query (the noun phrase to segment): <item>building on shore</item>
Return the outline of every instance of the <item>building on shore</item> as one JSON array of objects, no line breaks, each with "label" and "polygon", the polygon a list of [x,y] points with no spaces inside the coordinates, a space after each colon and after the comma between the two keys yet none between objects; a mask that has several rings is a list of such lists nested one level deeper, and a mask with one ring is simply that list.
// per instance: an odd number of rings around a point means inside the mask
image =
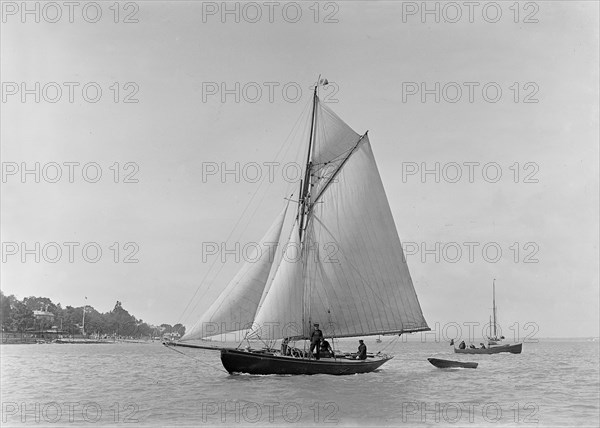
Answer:
[{"label": "building on shore", "polygon": [[34,310],[33,313],[35,320],[39,322],[47,322],[51,324],[54,322],[55,315],[53,313],[49,312],[46,310]]}]

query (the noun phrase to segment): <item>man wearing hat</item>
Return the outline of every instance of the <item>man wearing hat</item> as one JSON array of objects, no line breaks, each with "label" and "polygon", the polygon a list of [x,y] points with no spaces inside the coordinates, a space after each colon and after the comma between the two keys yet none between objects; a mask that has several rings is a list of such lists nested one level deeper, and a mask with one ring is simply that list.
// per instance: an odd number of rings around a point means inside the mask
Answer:
[{"label": "man wearing hat", "polygon": [[[315,356],[316,359],[319,360],[320,344],[323,337],[323,333],[322,332],[319,328],[319,324],[315,322],[313,331],[311,334],[310,341],[311,339],[310,353]],[[316,354],[312,352],[316,347]]]}]

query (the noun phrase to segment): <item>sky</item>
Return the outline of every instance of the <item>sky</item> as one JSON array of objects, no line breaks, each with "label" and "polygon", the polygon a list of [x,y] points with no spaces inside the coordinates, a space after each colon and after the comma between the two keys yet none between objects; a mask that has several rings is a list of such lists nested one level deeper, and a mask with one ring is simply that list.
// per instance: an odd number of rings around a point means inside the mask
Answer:
[{"label": "sky", "polygon": [[[303,163],[307,130],[301,127],[310,109],[310,88],[321,74],[331,83],[320,90],[323,101],[360,135],[367,130],[425,318],[437,331],[489,321],[494,278],[500,326],[514,338],[599,336],[599,63],[598,2],[549,2],[482,2],[472,12],[462,3],[427,2],[425,16],[420,2],[358,1],[278,3],[270,13],[267,3],[226,3],[231,13],[222,15],[223,3],[142,1],[126,3],[98,2],[101,12],[81,1],[74,9],[29,2],[31,13],[23,14],[21,2],[2,2],[1,42],[2,292],[20,297],[45,296],[65,306],[89,304],[102,312],[111,310],[118,299],[131,313],[149,323],[193,324],[240,268],[233,255],[207,255],[208,245],[225,243],[229,249],[260,240],[298,184],[283,166]],[[272,181],[265,162],[275,162]]]}]

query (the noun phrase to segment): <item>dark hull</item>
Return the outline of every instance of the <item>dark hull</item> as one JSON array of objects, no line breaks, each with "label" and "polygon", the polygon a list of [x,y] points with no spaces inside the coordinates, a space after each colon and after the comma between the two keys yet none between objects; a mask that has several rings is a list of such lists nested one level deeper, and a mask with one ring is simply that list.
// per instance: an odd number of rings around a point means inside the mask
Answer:
[{"label": "dark hull", "polygon": [[474,362],[463,362],[447,360],[432,358],[428,358],[429,362],[436,367],[441,368],[477,368],[478,363]]},{"label": "dark hull", "polygon": [[473,349],[469,348],[463,349],[454,348],[454,353],[471,354],[493,354],[507,352],[507,353],[520,354],[522,351],[522,343],[511,345],[506,345],[492,346],[484,349],[480,348]]},{"label": "dark hull", "polygon": [[229,373],[245,373],[259,375],[279,374],[284,375],[312,375],[317,374],[346,375],[372,372],[393,357],[384,357],[375,359],[359,360],[354,360],[342,358],[323,358],[319,360],[279,356],[263,353],[242,351],[234,349],[221,349],[221,358],[223,365]]}]

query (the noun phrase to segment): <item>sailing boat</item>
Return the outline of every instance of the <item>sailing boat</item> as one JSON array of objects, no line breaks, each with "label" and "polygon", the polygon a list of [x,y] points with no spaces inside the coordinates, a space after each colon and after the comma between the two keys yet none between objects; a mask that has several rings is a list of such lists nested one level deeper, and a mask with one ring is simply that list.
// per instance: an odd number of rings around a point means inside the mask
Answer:
[{"label": "sailing boat", "polygon": [[[284,248],[297,250],[297,257],[283,255],[276,264],[271,258],[256,256],[254,263],[246,263],[190,331],[183,336],[180,345],[187,346],[186,342],[237,331],[245,331],[244,341],[264,343],[263,349],[241,348],[220,348],[222,364],[229,373],[272,374],[329,374],[340,375],[372,372],[394,356],[381,353],[369,354],[366,359],[357,359],[355,355],[335,352],[331,356],[320,358],[306,349],[306,342],[311,336],[313,326],[319,323],[324,336],[333,339],[413,332],[430,330],[422,313],[367,134],[359,135],[318,98],[318,87],[327,85],[327,80],[319,79],[314,87],[306,163],[300,189],[296,213]],[[263,238],[262,242],[280,242],[287,206]],[[328,256],[327,245],[333,245],[336,251],[335,260]],[[278,340],[283,340],[281,350],[274,347]],[[294,345],[299,341],[304,344],[304,348]]]},{"label": "sailing boat", "polygon": [[488,336],[488,345],[498,345],[500,341],[504,340],[504,336],[498,337],[497,330],[497,325],[496,310],[497,310],[495,302],[495,278],[493,281],[493,306],[492,311],[493,323],[490,319],[490,325],[494,336]]},{"label": "sailing boat", "polygon": [[455,353],[478,354],[492,354],[506,352],[517,354],[522,353],[522,343],[501,345],[499,344],[504,338],[504,336],[498,337],[497,326],[497,309],[495,301],[495,278],[493,281],[493,302],[492,315],[490,318],[490,327],[492,332],[492,336],[488,336],[488,348],[468,348],[464,349],[454,348]]}]

